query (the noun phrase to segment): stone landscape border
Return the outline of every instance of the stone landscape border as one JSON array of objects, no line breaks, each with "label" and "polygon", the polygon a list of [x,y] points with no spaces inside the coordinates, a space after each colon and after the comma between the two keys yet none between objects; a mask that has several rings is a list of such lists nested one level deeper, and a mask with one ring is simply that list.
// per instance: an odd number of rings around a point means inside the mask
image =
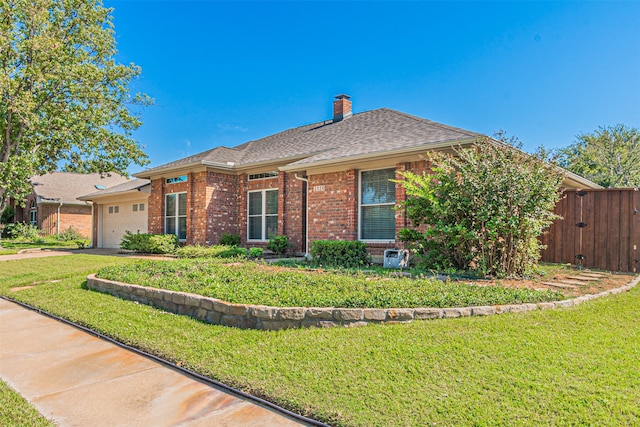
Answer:
[{"label": "stone landscape border", "polygon": [[362,326],[370,324],[384,324],[407,323],[416,320],[478,316],[561,308],[576,306],[587,301],[628,291],[637,285],[640,280],[640,276],[635,277],[627,285],[595,294],[590,294],[571,299],[552,302],[449,308],[395,308],[383,309],[284,307],[278,307],[242,304],[235,304],[216,299],[193,294],[147,287],[102,279],[92,274],[87,277],[87,287],[92,290],[110,294],[117,297],[156,307],[176,314],[187,315],[204,322],[246,329],[275,330],[290,328],[348,326]]}]

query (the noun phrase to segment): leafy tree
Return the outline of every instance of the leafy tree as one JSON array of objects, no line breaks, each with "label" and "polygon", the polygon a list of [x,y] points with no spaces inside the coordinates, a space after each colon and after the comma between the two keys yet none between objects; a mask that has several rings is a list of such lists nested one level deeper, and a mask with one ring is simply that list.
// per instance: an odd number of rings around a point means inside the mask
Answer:
[{"label": "leafy tree", "polygon": [[559,165],[566,169],[583,176],[605,187],[611,188],[618,187],[640,187],[640,133],[638,128],[631,128],[621,124],[613,126],[600,127],[593,133],[583,133],[578,135],[576,141],[571,145],[557,152]]},{"label": "leafy tree", "polygon": [[417,174],[410,172],[401,173],[404,179],[399,181],[406,191],[407,199],[402,205],[415,228],[401,230],[399,237],[410,245],[426,267],[434,269],[457,269],[502,277],[528,274],[538,262],[541,249],[538,238],[557,216],[552,212],[560,196],[559,188],[563,177],[556,168],[539,157],[527,154],[511,146],[484,137],[471,148],[455,150],[454,154],[436,152],[427,154],[432,166],[432,173]]},{"label": "leafy tree", "polygon": [[135,64],[123,65],[115,62],[116,46],[110,9],[104,8],[100,0],[0,0],[0,165],[0,212],[4,209],[10,196],[20,201],[31,191],[30,177],[53,171],[59,168],[75,171],[125,174],[131,162],[141,165],[148,163],[147,156],[132,137],[132,132],[140,126],[139,114],[129,109],[133,105],[147,105],[151,100],[145,95],[129,95],[128,85],[141,71]]}]

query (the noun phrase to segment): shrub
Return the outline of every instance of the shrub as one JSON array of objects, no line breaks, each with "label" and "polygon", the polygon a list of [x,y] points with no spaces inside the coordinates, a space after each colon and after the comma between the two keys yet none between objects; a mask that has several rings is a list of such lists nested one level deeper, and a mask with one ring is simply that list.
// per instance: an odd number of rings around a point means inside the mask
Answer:
[{"label": "shrub", "polygon": [[264,252],[264,249],[262,248],[254,247],[249,249],[249,257],[254,258],[258,258],[262,256]]},{"label": "shrub", "polygon": [[57,240],[62,241],[73,241],[80,240],[84,238],[84,236],[77,231],[73,226],[70,226],[70,227],[60,233],[56,236]]},{"label": "shrub", "polygon": [[220,245],[211,246],[189,245],[177,249],[176,254],[179,258],[233,258],[242,257],[246,258],[247,254],[247,250],[238,246]]},{"label": "shrub", "polygon": [[222,233],[220,239],[220,245],[229,246],[238,246],[241,244],[241,240],[240,236],[235,234],[229,233]]},{"label": "shrub", "polygon": [[528,274],[534,269],[540,256],[540,245],[537,239],[543,231],[557,217],[552,211],[560,195],[559,187],[563,176],[540,157],[526,154],[510,146],[484,140],[478,142],[473,148],[456,150],[455,155],[443,153],[429,153],[428,157],[432,164],[433,174],[416,175],[410,172],[400,172],[405,180],[398,181],[406,189],[407,199],[402,205],[406,208],[406,214],[414,226],[426,225],[426,231],[403,230],[399,235],[421,258],[427,268],[464,270],[501,277]]},{"label": "shrub", "polygon": [[2,212],[0,216],[0,224],[11,224],[15,215],[15,210],[10,206],[6,206]]},{"label": "shrub", "polygon": [[10,237],[19,241],[29,242],[33,242],[38,243],[42,241],[41,232],[36,226],[28,223],[15,223],[11,228],[9,232]]},{"label": "shrub", "polygon": [[144,234],[138,233],[134,234],[126,230],[120,245],[122,249],[145,253],[154,253],[165,254],[175,252],[179,242],[177,236],[173,234]]},{"label": "shrub", "polygon": [[311,243],[310,249],[314,264],[319,265],[335,266],[349,268],[356,268],[365,266],[369,264],[371,259],[366,249],[366,243],[359,241],[320,240]]},{"label": "shrub", "polygon": [[90,246],[90,240],[86,239],[77,239],[79,240],[75,240],[75,244],[77,245],[78,249],[82,249],[89,248]]},{"label": "shrub", "polygon": [[4,224],[0,223],[1,234],[0,238],[4,239],[7,238],[11,238],[13,235],[13,230],[15,227],[15,223],[10,223]]},{"label": "shrub", "polygon": [[272,251],[276,254],[285,254],[290,247],[293,245],[289,243],[288,236],[284,235],[278,235],[278,236],[271,238],[268,243],[267,248]]}]

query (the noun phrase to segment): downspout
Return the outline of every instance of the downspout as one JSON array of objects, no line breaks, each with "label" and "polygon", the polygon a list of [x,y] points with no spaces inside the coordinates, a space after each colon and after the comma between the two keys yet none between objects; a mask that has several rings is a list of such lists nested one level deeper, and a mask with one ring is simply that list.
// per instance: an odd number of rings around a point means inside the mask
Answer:
[{"label": "downspout", "polygon": [[94,215],[94,208],[95,204],[93,200],[88,202],[91,203],[91,225],[92,223],[91,232],[91,248],[95,248],[97,242],[94,242],[94,236],[97,240],[98,225],[96,219]]},{"label": "downspout", "polygon": [[294,174],[294,178],[301,181],[305,182],[305,192],[306,190],[305,199],[306,204],[305,221],[305,258],[310,259],[309,246],[309,226],[308,228],[309,222],[309,203],[308,199],[309,189],[309,182],[308,178],[300,177],[296,174]]},{"label": "downspout", "polygon": [[57,233],[59,236],[60,232],[61,212],[61,208],[63,204],[63,203],[61,200],[60,203],[57,209]]}]

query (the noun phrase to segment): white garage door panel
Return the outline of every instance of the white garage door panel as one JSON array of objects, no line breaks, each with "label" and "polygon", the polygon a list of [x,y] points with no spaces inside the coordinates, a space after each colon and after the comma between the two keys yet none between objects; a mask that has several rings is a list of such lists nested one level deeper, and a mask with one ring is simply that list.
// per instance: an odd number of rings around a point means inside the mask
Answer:
[{"label": "white garage door panel", "polygon": [[[107,248],[119,248],[121,240],[126,230],[136,233],[136,232],[147,233],[147,220],[148,216],[146,210],[148,200],[144,199],[134,203],[137,204],[143,203],[145,208],[143,211],[133,211],[134,201],[116,204],[107,204],[103,205],[102,216],[102,247]],[[109,213],[111,207],[112,213]]]}]

